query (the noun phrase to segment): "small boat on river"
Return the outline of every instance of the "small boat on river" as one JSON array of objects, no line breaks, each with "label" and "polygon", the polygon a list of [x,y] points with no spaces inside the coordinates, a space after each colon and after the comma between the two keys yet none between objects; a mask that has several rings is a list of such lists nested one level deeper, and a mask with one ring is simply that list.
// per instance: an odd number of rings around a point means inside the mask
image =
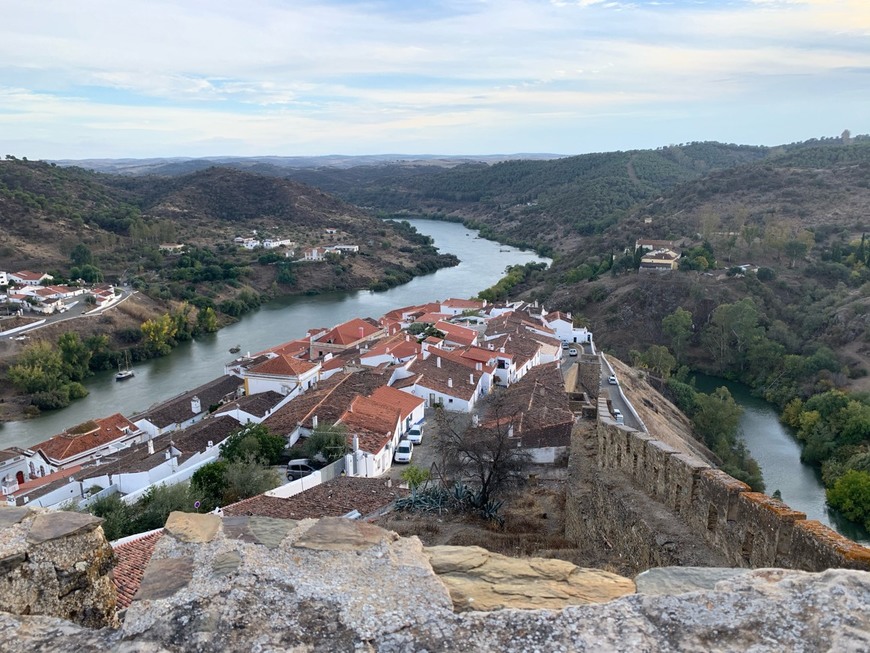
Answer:
[{"label": "small boat on river", "polygon": [[229,352],[234,354],[239,352],[240,350],[240,345],[236,345],[236,346],[230,348],[229,351]]},{"label": "small boat on river", "polygon": [[135,375],[133,370],[130,364],[129,356],[129,352],[125,350],[125,365],[122,367],[119,363],[119,369],[115,376],[115,381],[122,381],[131,378]]}]

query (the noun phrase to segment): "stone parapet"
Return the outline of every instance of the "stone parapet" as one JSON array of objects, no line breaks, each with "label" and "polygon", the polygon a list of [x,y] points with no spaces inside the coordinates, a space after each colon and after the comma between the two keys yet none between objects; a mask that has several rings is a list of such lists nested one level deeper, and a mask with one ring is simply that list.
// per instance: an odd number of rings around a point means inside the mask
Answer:
[{"label": "stone parapet", "polygon": [[23,615],[45,615],[63,618],[91,628],[116,625],[116,594],[111,578],[113,554],[100,525],[102,520],[86,514],[50,511],[25,507],[0,507],[0,605],[6,612]]},{"label": "stone parapet", "polygon": [[791,509],[784,503],[760,493],[752,492],[749,486],[689,455],[681,452],[649,435],[615,423],[606,418],[600,418],[596,427],[598,468],[620,471],[647,496],[665,506],[694,532],[725,557],[731,565],[739,567],[781,567],[818,571],[834,566],[870,570],[870,550],[853,542],[817,522],[807,522],[805,514]]}]

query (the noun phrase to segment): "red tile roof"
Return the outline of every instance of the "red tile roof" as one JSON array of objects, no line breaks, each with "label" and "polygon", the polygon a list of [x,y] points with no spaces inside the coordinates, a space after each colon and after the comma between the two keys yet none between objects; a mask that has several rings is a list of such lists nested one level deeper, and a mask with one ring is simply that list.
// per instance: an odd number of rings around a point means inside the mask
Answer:
[{"label": "red tile roof", "polygon": [[138,427],[122,415],[117,413],[111,416],[86,422],[71,428],[66,431],[30,448],[42,451],[48,458],[61,462],[93,449],[106,445],[127,435],[139,431]]},{"label": "red tile roof", "polygon": [[285,354],[280,354],[272,358],[249,369],[248,373],[255,374],[277,376],[299,376],[315,368],[317,365],[308,361],[304,361]]},{"label": "red tile roof", "polygon": [[115,561],[112,577],[117,593],[117,603],[119,608],[123,609],[129,607],[140,586],[146,568],[152,556],[155,546],[164,533],[162,529],[138,539],[124,543],[114,547]]},{"label": "red tile roof", "polygon": [[445,340],[457,343],[466,346],[473,345],[476,341],[478,336],[478,332],[472,329],[444,321],[440,321],[435,324],[436,329],[446,334]]},{"label": "red tile roof", "polygon": [[382,386],[371,393],[370,398],[383,404],[397,407],[400,412],[401,419],[405,419],[409,416],[421,405],[425,403],[423,399],[389,386]]},{"label": "red tile roof", "polygon": [[82,469],[82,465],[77,465],[72,467],[49,474],[45,476],[32,479],[21,484],[19,484],[18,489],[14,494],[16,496],[22,496],[27,493],[59,480],[68,478]]},{"label": "red tile roof", "polygon": [[334,516],[342,516],[354,510],[358,511],[365,517],[390,504],[397,498],[408,494],[408,490],[387,485],[387,481],[380,479],[345,477],[339,477],[286,499],[259,495],[222,508],[224,515],[235,516],[253,515],[296,520]]},{"label": "red tile roof", "polygon": [[326,333],[317,337],[315,342],[330,342],[333,344],[348,345],[376,334],[383,329],[362,318],[355,318],[351,320],[335,327]]},{"label": "red tile roof", "polygon": [[[339,421],[347,426],[349,439],[352,434],[358,431],[366,431],[381,437],[386,435],[388,439],[394,434],[401,419],[400,410],[396,407],[378,401],[369,397],[357,396],[351,403],[347,410],[341,415]],[[371,452],[375,453],[379,451],[382,446]]]},{"label": "red tile roof", "polygon": [[28,270],[24,270],[17,272],[13,273],[12,276],[27,281],[38,281],[42,279],[46,275],[43,273],[35,273]]},{"label": "red tile roof", "polygon": [[484,308],[487,302],[476,300],[460,299],[454,298],[450,298],[440,303],[444,306],[447,306],[453,308],[468,310],[478,310]]}]

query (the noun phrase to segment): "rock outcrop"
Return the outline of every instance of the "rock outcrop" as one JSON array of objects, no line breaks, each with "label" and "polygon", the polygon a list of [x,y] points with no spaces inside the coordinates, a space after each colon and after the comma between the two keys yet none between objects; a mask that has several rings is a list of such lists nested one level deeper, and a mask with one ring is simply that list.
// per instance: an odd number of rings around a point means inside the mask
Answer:
[{"label": "rock outcrop", "polygon": [[[0,638],[4,651],[43,651],[79,653],[94,651],[380,651],[402,653],[409,651],[610,651],[870,651],[870,572],[835,569],[820,573],[778,570],[743,570],[736,574],[718,571],[668,575],[640,582],[651,594],[628,594],[603,603],[535,610],[456,611],[448,589],[433,567],[443,572],[496,566],[487,576],[509,585],[528,582],[530,569],[550,567],[547,576],[569,578],[578,570],[555,561],[526,560],[509,572],[510,564],[477,549],[426,551],[417,538],[406,538],[365,523],[336,518],[295,522],[261,517],[234,517],[216,521],[212,515],[173,515],[156,547],[140,588],[119,629],[91,630],[57,618],[0,613]],[[631,582],[617,577],[608,580],[625,589]]]},{"label": "rock outcrop", "polygon": [[110,575],[113,563],[113,552],[102,531],[101,520],[90,515],[76,513],[39,511],[24,507],[1,507],[0,512],[0,608],[8,613],[23,615],[47,615],[60,617],[91,628],[116,625],[116,595]]}]

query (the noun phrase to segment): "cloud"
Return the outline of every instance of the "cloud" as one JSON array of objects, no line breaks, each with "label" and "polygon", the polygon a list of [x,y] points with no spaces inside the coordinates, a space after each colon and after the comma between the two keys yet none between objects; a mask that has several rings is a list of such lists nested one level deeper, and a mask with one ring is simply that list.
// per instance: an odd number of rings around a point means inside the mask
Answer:
[{"label": "cloud", "polygon": [[[563,129],[582,130],[589,120],[604,121],[609,114],[614,134],[626,114],[645,121],[650,133],[717,111],[716,103],[729,103],[733,110],[770,102],[807,105],[804,129],[816,135],[809,113],[827,110],[817,88],[838,99],[837,115],[855,116],[852,132],[860,132],[868,93],[853,86],[869,66],[870,13],[862,0],[752,0],[728,2],[610,2],[603,0],[520,0],[413,3],[390,1],[249,0],[245,5],[227,0],[168,1],[49,0],[6,6],[0,32],[0,125],[15,122],[19,141],[44,151],[71,146],[73,136],[63,136],[69,122],[87,127],[75,137],[75,147],[129,147],[130,154],[160,146],[175,154],[212,146],[288,148],[282,153],[337,151],[348,141],[377,150],[402,151],[411,130],[428,130],[412,142],[452,144],[472,152],[488,143],[548,134],[538,147],[528,142],[523,149],[551,150],[565,139],[533,122],[540,116],[564,116]],[[662,132],[662,142],[688,140]],[[767,97],[770,87],[776,87],[779,98]]]}]

